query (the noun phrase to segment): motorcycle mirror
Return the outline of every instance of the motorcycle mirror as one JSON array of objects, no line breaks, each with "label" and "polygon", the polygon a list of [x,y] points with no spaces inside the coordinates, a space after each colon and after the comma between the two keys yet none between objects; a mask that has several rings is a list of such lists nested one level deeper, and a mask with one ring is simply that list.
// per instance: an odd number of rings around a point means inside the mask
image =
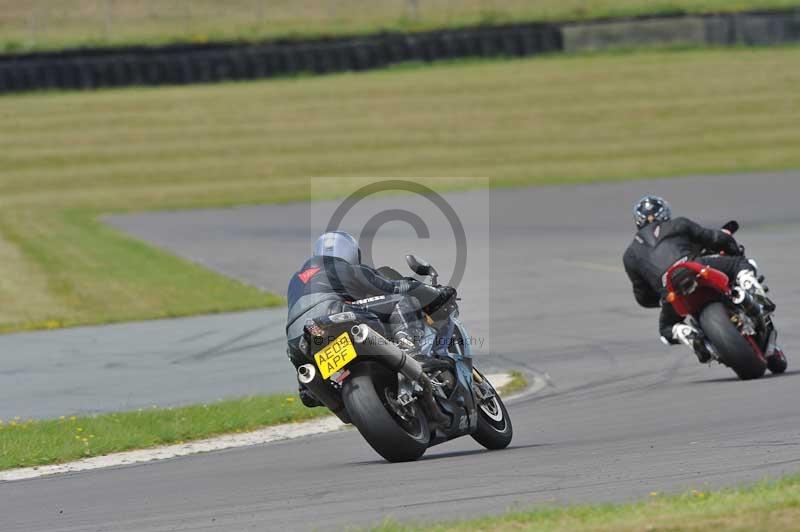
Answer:
[{"label": "motorcycle mirror", "polygon": [[737,232],[739,228],[740,227],[738,222],[734,220],[732,220],[728,222],[722,227],[722,230],[727,232],[732,235],[733,234]]},{"label": "motorcycle mirror", "polygon": [[413,272],[419,275],[427,276],[428,275],[434,275],[436,272],[432,265],[423,259],[415,257],[414,255],[406,255],[406,260],[408,265]]}]

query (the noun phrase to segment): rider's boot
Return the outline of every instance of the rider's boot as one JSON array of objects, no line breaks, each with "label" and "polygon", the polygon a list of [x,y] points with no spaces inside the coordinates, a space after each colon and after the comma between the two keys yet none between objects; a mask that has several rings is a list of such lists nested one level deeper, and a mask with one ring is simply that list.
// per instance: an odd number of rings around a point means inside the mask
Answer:
[{"label": "rider's boot", "polygon": [[776,348],[773,352],[767,359],[767,364],[768,368],[771,372],[775,374],[779,374],[785,372],[788,364],[786,357],[781,348]]},{"label": "rider's boot", "polygon": [[394,340],[398,347],[407,354],[414,355],[418,354],[418,344],[413,333],[402,329],[394,334]]},{"label": "rider's boot", "polygon": [[[296,369],[308,362],[305,353],[309,346],[304,338],[298,341],[290,343],[287,347],[287,355],[295,368]],[[301,401],[306,407],[311,408],[317,407],[322,405],[311,393],[304,384],[299,383],[298,394]]]},{"label": "rider's boot", "polygon": [[764,313],[768,314],[774,311],[776,307],[767,295],[768,288],[763,283],[763,277],[757,277],[756,272],[749,269],[738,272],[736,279],[736,286],[753,295],[758,303],[762,306]]},{"label": "rider's boot", "polygon": [[673,339],[683,344],[691,349],[697,357],[700,363],[706,364],[713,358],[713,354],[709,349],[706,343],[705,338],[701,331],[685,323],[680,323],[673,326]]},{"label": "rider's boot", "polygon": [[398,301],[390,316],[389,322],[392,338],[399,347],[408,354],[416,356],[420,351],[420,347],[424,334],[424,324],[421,318],[421,308],[417,299],[412,297],[407,297]]},{"label": "rider's boot", "polygon": [[312,408],[316,407],[323,406],[321,402],[310,392],[304,384],[299,384],[298,394],[302,403],[308,408]]},{"label": "rider's boot", "polygon": [[708,345],[704,337],[701,335],[694,339],[692,347],[700,363],[704,364],[710,362],[713,357],[713,353],[709,349]]},{"label": "rider's boot", "polygon": [[770,334],[767,344],[767,348],[765,352],[768,367],[772,373],[782,373],[786,370],[788,363],[784,353],[777,343],[777,331],[773,328]]}]

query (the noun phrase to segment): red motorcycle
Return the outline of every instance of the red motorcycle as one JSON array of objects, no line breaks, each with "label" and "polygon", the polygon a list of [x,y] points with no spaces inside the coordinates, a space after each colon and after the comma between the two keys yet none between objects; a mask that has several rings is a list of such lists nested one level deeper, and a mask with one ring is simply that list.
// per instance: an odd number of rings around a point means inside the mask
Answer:
[{"label": "red motorcycle", "polygon": [[[731,289],[729,277],[723,272],[693,261],[675,263],[665,274],[666,298],[678,314],[703,333],[706,347],[714,359],[730,368],[743,380],[761,378],[767,369],[776,374],[783,373],[787,367],[787,361],[782,351],[776,347],[777,333],[771,316],[774,306],[768,299],[737,287]],[[740,228],[737,222],[731,221],[722,228],[731,235]]]}]

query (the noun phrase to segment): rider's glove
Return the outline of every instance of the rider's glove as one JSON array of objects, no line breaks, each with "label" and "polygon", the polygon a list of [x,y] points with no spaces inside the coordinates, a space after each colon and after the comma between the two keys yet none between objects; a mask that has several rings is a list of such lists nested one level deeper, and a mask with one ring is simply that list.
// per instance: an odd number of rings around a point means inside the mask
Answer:
[{"label": "rider's glove", "polygon": [[457,292],[455,288],[448,286],[443,286],[439,288],[439,299],[445,303],[455,299]]},{"label": "rider's glove", "polygon": [[444,286],[435,288],[438,292],[435,298],[425,307],[425,311],[429,314],[436,320],[444,318],[450,312],[450,308],[455,304],[457,294],[456,289],[448,286]]},{"label": "rider's glove", "polygon": [[698,331],[689,325],[682,323],[678,323],[673,326],[672,331],[673,339],[691,348],[693,347],[693,343],[698,333]]},{"label": "rider's glove", "polygon": [[298,392],[300,398],[303,405],[309,408],[313,408],[318,407],[323,405],[303,384],[300,384]]},{"label": "rider's glove", "polygon": [[726,244],[724,250],[727,255],[732,256],[744,256],[744,247],[739,245],[737,241],[731,236],[729,240]]}]

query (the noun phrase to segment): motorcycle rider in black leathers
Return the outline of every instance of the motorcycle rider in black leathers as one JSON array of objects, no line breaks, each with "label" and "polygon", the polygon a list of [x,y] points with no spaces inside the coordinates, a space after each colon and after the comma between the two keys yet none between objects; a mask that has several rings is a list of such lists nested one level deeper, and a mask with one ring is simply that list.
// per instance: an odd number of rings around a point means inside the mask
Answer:
[{"label": "motorcycle rider in black leathers", "polygon": [[[382,335],[396,342],[413,354],[413,349],[423,334],[422,307],[432,303],[438,304],[455,297],[455,290],[449,287],[434,288],[410,278],[395,280],[386,278],[373,268],[361,263],[361,253],[356,239],[348,233],[336,231],[323,234],[315,243],[313,255],[291,278],[288,289],[288,313],[286,329],[288,346],[287,354],[296,368],[308,362],[300,347],[305,325],[312,319],[348,311],[356,313],[359,323],[365,323]],[[393,294],[408,294],[398,299],[390,313],[379,314],[369,309],[370,304],[361,300]],[[306,406],[320,406],[315,398],[301,385],[299,391],[301,399]]]},{"label": "motorcycle rider in black leathers", "polygon": [[[664,276],[670,267],[680,262],[690,260],[709,266],[726,274],[733,284],[766,297],[764,288],[757,278],[755,263],[745,258],[734,238],[726,231],[705,228],[686,218],[672,218],[670,205],[662,198],[655,196],[646,196],[634,205],[634,219],[638,229],[633,241],[624,254],[623,261],[626,272],[633,285],[634,297],[641,306],[651,308],[661,307],[659,326],[662,342],[669,344],[682,343],[694,350],[699,360],[704,363],[710,360],[711,354],[707,348],[701,331],[683,322],[682,318],[665,299],[665,287]],[[726,253],[723,255],[700,256],[703,250]]]}]

